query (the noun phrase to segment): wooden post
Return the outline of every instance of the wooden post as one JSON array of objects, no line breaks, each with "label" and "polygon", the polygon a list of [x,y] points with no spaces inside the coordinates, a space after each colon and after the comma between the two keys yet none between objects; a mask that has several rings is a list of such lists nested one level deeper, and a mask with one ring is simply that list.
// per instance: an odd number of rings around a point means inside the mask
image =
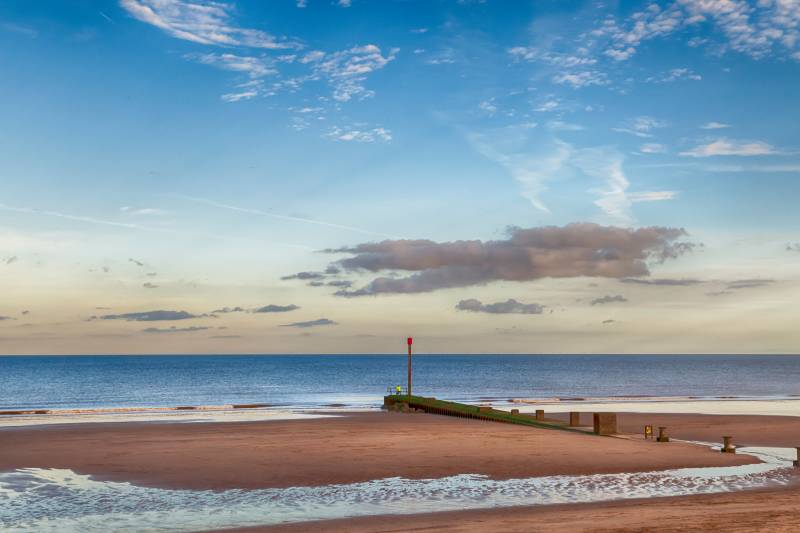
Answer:
[{"label": "wooden post", "polygon": [[519,415],[519,409],[511,409],[511,414],[514,415]]},{"label": "wooden post", "polygon": [[723,453],[736,453],[736,449],[732,442],[732,436],[723,436],[723,445],[720,451]]},{"label": "wooden post", "polygon": [[602,413],[594,413],[593,418],[593,430],[596,435],[613,435],[617,433],[617,424],[616,413],[600,412]]},{"label": "wooden post", "polygon": [[646,425],[644,429],[644,438],[647,440],[652,438],[653,436],[653,426],[651,425]]},{"label": "wooden post", "polygon": [[544,420],[544,410],[538,409],[537,411],[536,409],[535,416],[536,420]]},{"label": "wooden post", "polygon": [[407,395],[410,396],[412,395],[412,345],[413,341],[412,337],[407,337],[408,355],[408,376]]},{"label": "wooden post", "polygon": [[667,428],[665,427],[659,427],[659,434],[657,438],[658,443],[659,442],[669,442],[669,437],[667,434]]},{"label": "wooden post", "polygon": [[580,426],[580,413],[578,412],[570,412],[569,415],[569,426]]},{"label": "wooden post", "polygon": [[800,447],[796,447],[797,459],[793,461],[793,465],[796,467],[800,467]]}]

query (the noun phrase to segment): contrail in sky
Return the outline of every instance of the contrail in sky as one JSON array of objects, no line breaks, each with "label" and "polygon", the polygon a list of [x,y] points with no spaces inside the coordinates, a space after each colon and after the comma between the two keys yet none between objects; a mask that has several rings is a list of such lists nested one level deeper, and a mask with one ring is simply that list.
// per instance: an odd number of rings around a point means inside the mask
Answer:
[{"label": "contrail in sky", "polygon": [[167,232],[167,230],[146,227],[136,224],[112,221],[76,215],[72,215],[50,210],[42,210],[26,207],[17,207],[4,204],[0,204],[0,210],[12,212],[41,215],[75,221],[93,224],[102,225],[147,231],[156,232]]},{"label": "contrail in sky", "polygon": [[310,219],[299,217],[272,213],[258,209],[237,206],[226,204],[203,198],[193,197],[181,195],[175,195],[176,197],[198,203],[200,203],[223,209],[255,215],[271,217],[277,219],[304,223],[351,231],[363,234],[391,238],[399,238],[398,236],[377,232],[356,227],[339,224],[325,221]]}]

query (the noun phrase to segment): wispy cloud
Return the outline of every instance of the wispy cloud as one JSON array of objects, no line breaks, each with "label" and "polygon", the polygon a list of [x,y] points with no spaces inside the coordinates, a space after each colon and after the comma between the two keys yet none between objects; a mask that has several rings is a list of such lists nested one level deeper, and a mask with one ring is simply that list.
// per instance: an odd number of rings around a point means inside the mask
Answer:
[{"label": "wispy cloud", "polygon": [[629,191],[631,185],[623,168],[624,158],[620,152],[613,148],[600,148],[582,149],[575,152],[573,162],[584,174],[605,182],[605,187],[594,187],[590,190],[598,195],[594,203],[616,223],[627,225],[633,222],[631,208],[634,203],[672,200],[678,194],[674,191],[641,191],[635,192]]},{"label": "wispy cloud", "polygon": [[586,129],[581,125],[567,122],[560,120],[551,120],[546,123],[546,127],[551,130],[556,131],[582,131]]},{"label": "wispy cloud", "polygon": [[722,129],[731,127],[731,125],[724,123],[720,122],[712,121],[699,126],[700,129],[711,130]]},{"label": "wispy cloud", "polygon": [[351,141],[363,143],[388,142],[392,140],[392,135],[391,131],[381,127],[373,128],[361,129],[357,126],[347,127],[342,128],[334,125],[324,136],[334,140],[347,142]]},{"label": "wispy cloud", "polygon": [[664,153],[667,151],[666,147],[662,144],[656,143],[645,143],[640,146],[639,152],[649,154]]},{"label": "wispy cloud", "polygon": [[38,37],[39,33],[36,29],[30,27],[12,23],[0,23],[0,30],[24,36],[30,38],[34,38]]},{"label": "wispy cloud", "polygon": [[719,156],[755,156],[770,155],[780,153],[771,145],[762,141],[739,141],[722,138],[708,143],[699,145],[689,150],[682,152],[678,155],[699,158]]},{"label": "wispy cloud", "polygon": [[676,68],[655,76],[647,77],[646,81],[652,83],[669,83],[679,81],[702,81],[702,76],[687,68]]},{"label": "wispy cloud", "polygon": [[772,55],[795,55],[800,39],[800,12],[793,1],[765,1],[754,3],[741,0],[677,0],[662,6],[652,2],[620,22],[611,16],[604,19],[589,35],[594,39],[608,43],[603,53],[616,61],[625,61],[634,56],[641,44],[647,41],[677,35],[685,30],[697,30],[705,26],[711,26],[722,38],[722,42],[705,39],[695,44],[710,43],[722,52],[730,50],[748,55],[757,60]]},{"label": "wispy cloud", "polygon": [[517,129],[507,129],[497,135],[488,133],[481,134],[475,133],[468,135],[469,142],[477,152],[505,168],[522,188],[522,194],[535,208],[545,212],[550,212],[542,199],[542,195],[547,189],[547,183],[557,178],[572,154],[572,147],[568,144],[558,140],[538,153],[529,149],[524,132]]},{"label": "wispy cloud", "polygon": [[640,116],[627,121],[620,126],[612,129],[614,131],[634,135],[638,137],[645,138],[653,137],[653,130],[666,127],[667,123],[664,121],[647,116]]},{"label": "wispy cloud", "polygon": [[159,28],[173,37],[205,45],[232,46],[269,49],[278,49],[297,48],[301,45],[295,41],[275,37],[261,30],[239,27],[233,19],[233,6],[224,3],[201,0],[121,0],[121,6],[136,19]]},{"label": "wispy cloud", "polygon": [[607,76],[604,72],[596,70],[585,70],[574,72],[565,72],[559,73],[553,76],[552,81],[557,84],[568,85],[576,88],[580,88],[590,86],[602,86],[610,83]]}]

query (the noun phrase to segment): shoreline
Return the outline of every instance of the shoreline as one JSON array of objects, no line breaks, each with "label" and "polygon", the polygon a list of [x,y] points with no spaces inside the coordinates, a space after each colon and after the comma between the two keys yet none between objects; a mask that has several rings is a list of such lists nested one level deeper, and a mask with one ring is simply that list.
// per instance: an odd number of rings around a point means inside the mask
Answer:
[{"label": "shoreline", "polygon": [[[242,404],[155,406],[115,406],[64,408],[30,408],[0,409],[0,430],[12,427],[75,424],[144,422],[234,422],[280,420],[340,415],[350,413],[373,413],[380,410],[383,397],[376,397],[374,402],[357,404],[338,402],[321,403],[317,405],[252,403]],[[572,411],[586,413],[606,411],[629,414],[675,415],[684,414],[731,416],[763,416],[800,417],[800,395],[791,395],[760,397],[735,396],[717,397],[664,396],[637,396],[615,397],[499,399],[486,397],[469,399],[466,403],[488,405],[503,410],[517,409],[522,413],[533,413],[539,408],[558,417]]]}]

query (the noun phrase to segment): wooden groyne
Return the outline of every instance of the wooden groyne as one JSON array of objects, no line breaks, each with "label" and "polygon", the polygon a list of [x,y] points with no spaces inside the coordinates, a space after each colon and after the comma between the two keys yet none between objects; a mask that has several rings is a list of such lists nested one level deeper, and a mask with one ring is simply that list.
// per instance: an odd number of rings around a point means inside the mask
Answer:
[{"label": "wooden groyne", "polygon": [[555,420],[544,420],[535,416],[499,410],[484,406],[476,406],[440,400],[428,397],[401,395],[389,395],[384,397],[384,408],[391,410],[412,411],[421,411],[425,413],[494,422],[514,424],[549,429],[557,429],[569,431],[579,431],[568,427],[566,422]]}]

